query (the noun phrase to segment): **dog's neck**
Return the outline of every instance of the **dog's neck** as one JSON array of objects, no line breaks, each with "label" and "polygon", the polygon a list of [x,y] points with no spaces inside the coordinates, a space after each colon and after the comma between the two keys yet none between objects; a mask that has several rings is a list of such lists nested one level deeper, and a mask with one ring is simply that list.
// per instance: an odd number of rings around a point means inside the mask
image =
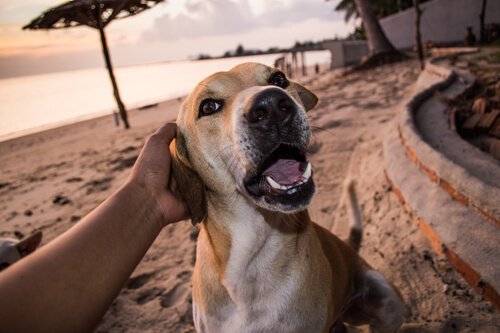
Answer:
[{"label": "dog's neck", "polygon": [[213,252],[215,263],[221,276],[225,276],[231,260],[238,260],[243,267],[245,260],[252,260],[272,242],[273,250],[280,251],[280,247],[289,247],[290,243],[296,242],[297,236],[306,230],[310,220],[307,210],[289,214],[267,211],[257,207],[243,196],[238,196],[236,200],[232,197],[226,199],[218,197],[208,197],[208,216],[203,224],[206,240]]}]

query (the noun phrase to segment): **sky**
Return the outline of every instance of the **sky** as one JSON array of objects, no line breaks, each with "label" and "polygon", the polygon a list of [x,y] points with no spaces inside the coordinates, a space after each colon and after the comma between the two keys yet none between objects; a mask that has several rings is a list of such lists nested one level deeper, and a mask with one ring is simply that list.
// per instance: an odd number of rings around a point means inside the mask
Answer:
[{"label": "sky", "polygon": [[[168,0],[138,15],[121,20],[114,20],[106,29],[108,44],[114,65],[127,65],[193,58],[202,53],[217,56],[228,50],[233,50],[241,43],[245,49],[267,49],[271,47],[290,47],[297,41],[311,40],[315,41],[347,36],[353,29],[353,23],[346,24],[343,19],[343,15],[333,10],[338,0],[329,1],[321,0]],[[98,31],[87,27],[78,27],[58,30],[40,31],[22,31],[22,27],[48,8],[60,4],[62,0],[0,0],[0,78],[93,67],[103,66],[103,62]]]}]

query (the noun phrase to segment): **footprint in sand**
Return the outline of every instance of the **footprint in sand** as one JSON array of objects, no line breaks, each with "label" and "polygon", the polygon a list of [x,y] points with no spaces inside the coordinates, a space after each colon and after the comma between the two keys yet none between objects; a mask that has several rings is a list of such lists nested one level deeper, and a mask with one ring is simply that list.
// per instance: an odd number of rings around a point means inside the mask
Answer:
[{"label": "footprint in sand", "polygon": [[52,203],[58,205],[62,206],[67,205],[72,203],[72,201],[68,198],[62,194],[59,194],[53,197],[55,198],[52,199]]},{"label": "footprint in sand", "polygon": [[153,288],[142,291],[136,299],[136,303],[141,305],[149,302],[159,296],[163,294],[165,290],[166,289],[162,288],[153,287]]},{"label": "footprint in sand", "polygon": [[138,149],[138,147],[130,146],[128,146],[125,148],[118,151],[123,154],[127,153],[132,152]]},{"label": "footprint in sand", "polygon": [[332,120],[330,121],[329,121],[322,126],[323,128],[328,129],[336,128],[342,126],[347,126],[351,124],[352,123],[348,120]]},{"label": "footprint in sand", "polygon": [[128,158],[124,158],[120,157],[109,162],[109,164],[113,165],[114,163],[115,167],[112,170],[113,172],[120,171],[124,170],[133,166],[138,157],[138,155],[133,156]]},{"label": "footprint in sand", "polygon": [[72,215],[70,218],[70,222],[73,223],[78,222],[81,218],[81,216],[77,215]]},{"label": "footprint in sand", "polygon": [[150,273],[146,273],[138,275],[129,279],[127,285],[127,289],[138,289],[145,285],[146,283],[150,281],[152,277],[157,273],[153,272],[148,272]]},{"label": "footprint in sand", "polygon": [[105,191],[109,189],[111,184],[111,181],[115,178],[113,177],[104,177],[104,178],[88,181],[83,187],[87,187],[87,194],[89,194],[100,191]]},{"label": "footprint in sand", "polygon": [[191,275],[193,273],[190,271],[184,270],[186,271],[183,271],[177,274],[177,278],[182,279],[183,279]]},{"label": "footprint in sand", "polygon": [[83,178],[79,177],[73,177],[66,179],[67,184],[68,183],[72,183],[79,182],[83,181]]},{"label": "footprint in sand", "polygon": [[186,303],[190,295],[190,291],[188,287],[184,284],[177,284],[176,286],[160,297],[160,305],[164,308],[172,307],[181,303]]}]

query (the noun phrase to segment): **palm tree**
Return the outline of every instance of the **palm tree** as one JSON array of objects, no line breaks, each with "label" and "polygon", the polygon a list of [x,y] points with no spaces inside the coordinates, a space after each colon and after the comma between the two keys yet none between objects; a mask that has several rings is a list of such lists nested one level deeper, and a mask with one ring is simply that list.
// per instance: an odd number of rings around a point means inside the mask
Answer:
[{"label": "palm tree", "polygon": [[364,25],[367,36],[369,52],[370,56],[375,56],[381,54],[388,53],[392,53],[396,52],[396,50],[385,34],[372,8],[371,2],[368,0],[355,0],[355,3]]},{"label": "palm tree", "polygon": [[[394,48],[392,44],[388,39],[378,21],[377,14],[387,14],[398,10],[401,6],[395,6],[394,1],[384,0],[371,1],[369,0],[343,0],[337,5],[336,10],[346,10],[345,17],[346,21],[353,17],[361,17],[368,42],[369,55],[358,68],[362,69],[378,65],[378,64],[402,60],[406,57]],[[376,7],[376,13],[374,9]]]},{"label": "palm tree", "polygon": [[[413,0],[372,0],[370,2],[373,10],[378,18],[381,18],[395,13],[409,8],[413,6]],[[335,8],[335,11],[345,12],[344,18],[346,22],[347,22],[353,18],[355,19],[360,16],[356,5],[354,0],[340,0]],[[424,2],[427,0],[423,0],[420,2]],[[328,1],[332,0],[325,0]]]},{"label": "palm tree", "polygon": [[[337,5],[335,8],[335,11],[343,11],[345,12],[344,19],[346,23],[352,18],[356,19],[357,18],[359,17],[359,14],[357,10],[356,5],[353,0],[341,0]],[[325,0],[328,1],[330,0]]]}]

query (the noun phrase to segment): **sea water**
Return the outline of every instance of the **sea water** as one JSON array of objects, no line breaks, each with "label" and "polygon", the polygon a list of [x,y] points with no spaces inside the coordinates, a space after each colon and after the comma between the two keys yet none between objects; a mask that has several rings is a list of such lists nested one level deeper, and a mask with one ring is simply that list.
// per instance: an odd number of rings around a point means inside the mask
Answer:
[{"label": "sea water", "polygon": [[[77,121],[112,113],[116,106],[108,73],[104,68],[89,69],[10,78],[0,80],[0,141]],[[279,54],[197,61],[180,61],[143,65],[118,67],[114,70],[122,99],[128,109],[185,95],[203,78],[215,72],[228,70],[237,64],[250,61],[273,65]],[[329,62],[330,56],[329,51],[310,51],[305,54],[306,65],[323,64]]]}]

